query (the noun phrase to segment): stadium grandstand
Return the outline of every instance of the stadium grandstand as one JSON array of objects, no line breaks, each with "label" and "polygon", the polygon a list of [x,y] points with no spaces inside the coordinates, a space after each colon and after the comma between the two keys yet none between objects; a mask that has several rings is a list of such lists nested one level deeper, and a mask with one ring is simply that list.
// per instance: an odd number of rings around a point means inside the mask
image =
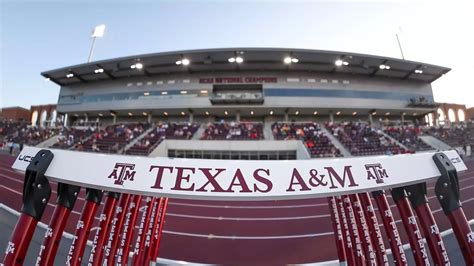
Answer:
[{"label": "stadium grandstand", "polygon": [[[467,116],[465,106],[453,108],[434,101],[431,83],[449,72],[449,68],[423,63],[378,56],[341,52],[278,48],[227,48],[221,49],[189,50],[130,56],[65,67],[40,73],[44,78],[60,85],[58,104],[32,108],[29,120],[0,120],[0,141],[5,152],[1,154],[0,173],[2,190],[1,202],[16,211],[21,208],[23,175],[10,169],[15,158],[6,153],[17,154],[24,145],[71,151],[127,155],[137,157],[158,157],[229,160],[317,160],[327,158],[344,158],[423,153],[456,149],[471,169],[471,147],[474,143],[474,125]],[[247,201],[199,200],[170,198],[159,256],[162,263],[190,262],[212,264],[269,265],[332,262],[338,259],[327,199],[317,198],[290,200]],[[469,169],[461,177],[461,199],[468,219],[474,218],[474,173]],[[82,189],[64,231],[74,235],[86,195]],[[448,231],[451,227],[438,202],[431,199],[430,207],[441,231]],[[393,197],[387,195],[403,244],[409,243],[409,235],[402,230],[402,221]],[[446,234],[446,240],[455,245],[447,250],[453,262],[461,262],[462,256],[452,235]],[[54,205],[48,205],[41,221],[47,225],[53,213]],[[57,260],[65,261],[68,254],[67,247],[59,247]],[[25,260],[32,263],[40,248],[38,244]],[[91,227],[98,228],[100,219],[98,211]],[[433,194],[435,182],[429,181],[427,192]],[[6,218],[1,222],[11,228],[15,225]],[[414,260],[410,252],[405,251],[410,263]],[[88,245],[85,257],[91,252]],[[144,196],[138,204],[145,204]],[[7,248],[5,240],[0,247]]]}]

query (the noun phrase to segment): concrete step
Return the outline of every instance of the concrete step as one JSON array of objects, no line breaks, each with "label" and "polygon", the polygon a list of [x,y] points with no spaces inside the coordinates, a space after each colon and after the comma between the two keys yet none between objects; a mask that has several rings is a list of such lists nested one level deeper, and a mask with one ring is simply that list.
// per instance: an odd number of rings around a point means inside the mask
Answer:
[{"label": "concrete step", "polygon": [[345,157],[353,157],[351,154],[339,140],[328,130],[324,127],[321,127],[322,132],[328,137],[333,145],[340,150],[341,154]]}]

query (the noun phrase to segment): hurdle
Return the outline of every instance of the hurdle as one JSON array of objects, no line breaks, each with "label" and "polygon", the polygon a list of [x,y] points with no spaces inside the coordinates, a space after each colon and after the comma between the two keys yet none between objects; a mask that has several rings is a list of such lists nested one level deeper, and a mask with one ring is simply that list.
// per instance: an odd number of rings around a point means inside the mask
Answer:
[{"label": "hurdle", "polygon": [[[474,237],[460,203],[458,173],[467,169],[455,151],[391,156],[377,156],[366,158],[329,159],[279,162],[275,161],[241,161],[237,164],[212,160],[188,160],[107,155],[29,147],[25,147],[13,165],[14,169],[25,173],[21,214],[10,238],[3,261],[4,265],[23,265],[37,223],[41,218],[50,199],[54,187],[57,183],[57,197],[54,211],[36,261],[36,265],[51,265],[54,261],[64,228],[81,189],[86,191],[85,201],[67,257],[66,265],[81,265],[84,261],[91,265],[149,265],[156,262],[159,255],[169,198],[241,200],[269,200],[323,197],[327,199],[338,259],[341,265],[390,265],[389,253],[395,265],[408,265],[407,255],[403,247],[401,232],[405,232],[416,265],[447,265],[451,262],[428,203],[426,184],[427,180],[435,180],[435,195],[449,221],[466,264],[471,266],[474,261]],[[84,250],[88,239],[92,242],[91,252],[89,258],[84,258]],[[98,219],[97,231],[92,236],[91,231],[96,215]],[[403,227],[398,227],[394,217],[399,214]],[[388,190],[396,207],[391,208],[387,194]],[[406,165],[419,166],[412,170]],[[223,171],[229,174],[219,176]]]}]

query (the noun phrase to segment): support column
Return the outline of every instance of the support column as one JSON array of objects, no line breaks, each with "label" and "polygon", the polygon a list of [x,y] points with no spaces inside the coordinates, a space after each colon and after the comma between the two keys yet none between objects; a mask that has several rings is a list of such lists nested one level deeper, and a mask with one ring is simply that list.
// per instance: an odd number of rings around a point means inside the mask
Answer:
[{"label": "support column", "polygon": [[236,113],[236,122],[240,122],[241,114],[240,115],[240,111],[239,109]]},{"label": "support column", "polygon": [[368,117],[369,121],[369,123],[372,127],[373,123],[373,115],[370,113]]},{"label": "support column", "polygon": [[113,124],[116,124],[117,120],[116,122],[117,118],[117,115],[112,115],[113,119]]},{"label": "support column", "polygon": [[334,114],[331,110],[329,113],[329,122],[334,123]]},{"label": "support column", "polygon": [[65,127],[68,127],[69,125],[69,115],[66,113],[64,116],[63,123]]},{"label": "support column", "polygon": [[88,116],[86,112],[84,115],[84,121],[87,122],[88,122]]},{"label": "support column", "polygon": [[289,122],[289,119],[288,110],[285,110],[284,117],[285,122]]},{"label": "support column", "polygon": [[194,119],[194,115],[193,112],[189,112],[189,122],[192,123],[193,123]]},{"label": "support column", "polygon": [[401,123],[404,124],[405,122],[405,113],[402,113],[401,116]]}]

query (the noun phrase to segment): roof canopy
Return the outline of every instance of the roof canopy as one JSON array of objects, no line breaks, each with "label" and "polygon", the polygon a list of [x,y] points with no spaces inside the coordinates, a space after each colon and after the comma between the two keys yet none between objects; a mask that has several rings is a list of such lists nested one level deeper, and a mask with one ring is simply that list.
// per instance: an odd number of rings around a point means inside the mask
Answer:
[{"label": "roof canopy", "polygon": [[[43,76],[60,85],[68,85],[105,80],[110,80],[128,77],[143,77],[168,74],[212,72],[265,71],[274,71],[289,72],[294,71],[316,73],[339,73],[400,79],[416,80],[424,82],[432,82],[450,70],[449,68],[417,62],[377,56],[342,52],[279,48],[226,48],[224,49],[212,49],[176,51],[132,56],[99,61],[67,67],[49,71],[43,72]],[[241,63],[230,63],[229,58],[239,56],[245,60]],[[286,57],[296,58],[299,62],[287,64],[283,62]],[[177,64],[177,62],[186,59],[190,61],[189,65]],[[132,68],[136,63],[142,63],[143,69]],[[336,66],[336,60],[341,60],[342,65]],[[384,69],[384,65],[390,67]]]}]

